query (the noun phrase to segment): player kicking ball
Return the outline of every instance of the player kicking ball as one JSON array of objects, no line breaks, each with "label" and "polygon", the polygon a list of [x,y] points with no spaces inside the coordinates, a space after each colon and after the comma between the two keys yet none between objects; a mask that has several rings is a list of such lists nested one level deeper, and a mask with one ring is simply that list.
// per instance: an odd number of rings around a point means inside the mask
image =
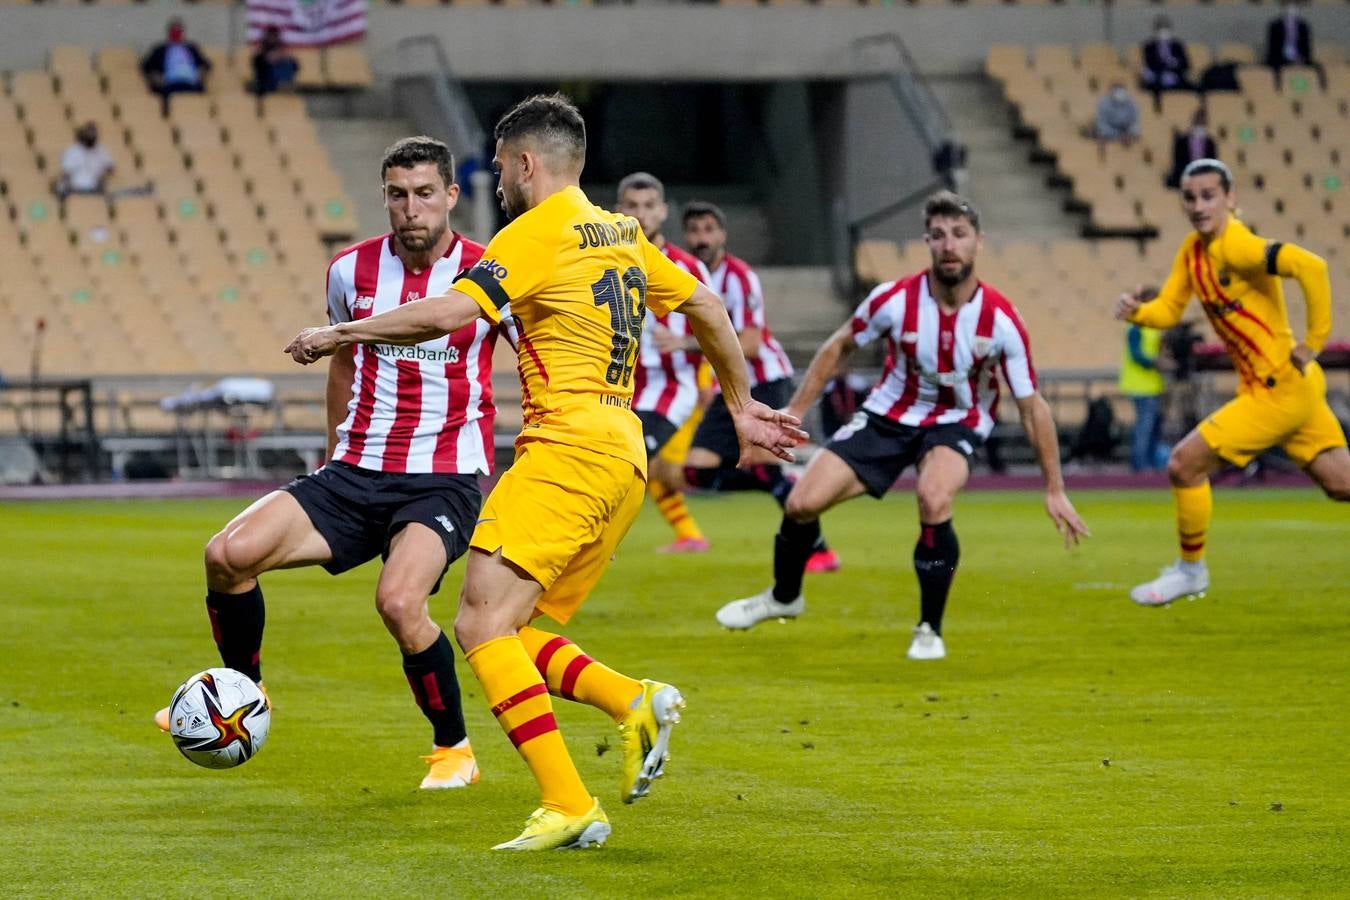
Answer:
[{"label": "player kicking ball", "polygon": [[[1259,237],[1233,215],[1236,203],[1230,169],[1218,159],[1199,159],[1184,168],[1180,186],[1183,210],[1195,230],[1183,240],[1169,277],[1155,298],[1146,300],[1144,289],[1122,295],[1115,307],[1116,319],[1165,330],[1177,324],[1192,296],[1197,297],[1214,330],[1224,344],[1240,380],[1236,397],[1206,418],[1174,447],[1167,465],[1176,505],[1179,558],[1156,578],[1132,589],[1130,598],[1140,605],[1157,606],[1203,595],[1211,582],[1204,558],[1212,508],[1210,475],[1227,463],[1242,468],[1267,449],[1280,446],[1333,500],[1350,501],[1350,457],[1345,434],[1326,400],[1326,379],[1316,360],[1331,330],[1331,288],[1326,262],[1299,246]],[[1303,341],[1295,343],[1285,309],[1281,278],[1297,280],[1307,305],[1307,332]]]},{"label": "player kicking ball", "polygon": [[1027,335],[1018,313],[1003,295],[974,276],[974,263],[982,241],[978,213],[967,200],[947,191],[928,199],[924,211],[925,237],[933,259],[930,269],[878,286],[819,350],[785,411],[800,419],[853,350],[883,338],[890,350],[885,370],[858,413],[814,457],[788,496],[773,555],[774,584],[757,595],[725,604],[715,617],[727,629],[747,629],[770,618],[795,618],[806,610],[801,590],[806,561],[820,533],[819,518],[825,511],[865,493],[881,500],[905,468],[916,465],[920,532],[912,559],[919,584],[921,614],[906,656],[920,661],[945,658],[942,619],[959,558],[959,543],[951,521],[955,498],[968,479],[970,458],[992,430],[998,397],[997,370],[1002,369],[1046,482],[1046,510],[1069,547],[1089,533],[1064,491],[1055,426],[1048,406],[1038,392]]},{"label": "player kicking ball", "polygon": [[[432,728],[433,745],[421,789],[465,788],[481,777],[466,733],[451,643],[429,613],[429,597],[437,592],[448,566],[465,553],[482,503],[478,477],[491,472],[493,418],[490,360],[499,332],[514,340],[509,324],[500,328],[481,320],[420,343],[415,358],[399,357],[393,345],[360,346],[332,356],[327,382],[328,464],[253,503],[210,540],[205,552],[208,614],[223,664],[260,682],[265,608],[259,575],[279,569],[318,565],[337,575],[379,556],[384,561],[376,591],[376,608],[402,651],[403,670],[416,701]],[[411,137],[392,144],[381,163],[381,182],[392,231],[342,250],[331,263],[326,277],[330,320],[335,323],[361,319],[446,290],[461,272],[478,262],[484,249],[448,228],[448,215],[458,199],[453,157],[447,145],[427,137]],[[156,724],[169,730],[168,708],[156,714]]]}]

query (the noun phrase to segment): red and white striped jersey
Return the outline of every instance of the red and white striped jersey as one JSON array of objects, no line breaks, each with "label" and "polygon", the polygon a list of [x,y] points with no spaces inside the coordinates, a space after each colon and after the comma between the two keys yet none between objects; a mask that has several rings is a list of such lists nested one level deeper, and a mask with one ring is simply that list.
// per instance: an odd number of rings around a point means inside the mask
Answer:
[{"label": "red and white striped jersey", "polygon": [[959,422],[985,438],[993,429],[999,392],[996,369],[1000,367],[1013,395],[1019,399],[1031,396],[1038,388],[1025,326],[1009,299],[981,281],[972,300],[953,313],[943,310],[930,293],[926,271],[878,286],[858,307],[851,322],[855,343],[861,347],[880,337],[887,340],[888,352],[883,374],[864,402],[864,409],[905,425],[921,427]]},{"label": "red and white striped jersey", "polygon": [[[634,396],[632,408],[635,412],[655,412],[678,426],[684,423],[692,413],[697,403],[698,390],[696,377],[700,354],[694,350],[679,350],[663,354],[656,349],[653,332],[656,326],[664,327],[677,337],[687,337],[692,333],[686,316],[676,311],[660,316],[647,309],[639,347],[638,365],[634,374]],[[705,265],[694,255],[668,241],[661,248],[671,261],[706,285],[711,279]]]},{"label": "red and white striped jersey", "polygon": [[752,326],[762,331],[762,341],[757,357],[748,360],[751,386],[791,377],[794,371],[787,356],[766,323],[763,294],[759,279],[749,265],[739,258],[726,254],[717,269],[711,272],[710,287],[723,298],[737,335]]},{"label": "red and white striped jersey", "polygon": [[[346,418],[338,427],[334,459],[375,472],[490,474],[493,460],[493,423],[496,411],[492,397],[491,364],[498,328],[481,319],[451,334],[413,346],[353,345],[356,372]],[[455,233],[448,251],[429,269],[416,273],[406,268],[394,249],[390,233],[357,244],[340,252],[330,264],[327,279],[328,310],[331,323],[370,317],[415,299],[447,293],[456,275],[479,261],[484,247]]]}]

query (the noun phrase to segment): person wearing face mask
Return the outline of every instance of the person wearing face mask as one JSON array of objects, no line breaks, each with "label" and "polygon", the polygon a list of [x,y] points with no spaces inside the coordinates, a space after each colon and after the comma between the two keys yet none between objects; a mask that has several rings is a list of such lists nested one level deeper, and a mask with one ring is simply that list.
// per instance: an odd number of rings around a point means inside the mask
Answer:
[{"label": "person wearing face mask", "polygon": [[1207,114],[1202,107],[1194,113],[1190,127],[1184,132],[1176,133],[1173,140],[1172,165],[1165,183],[1169,188],[1179,189],[1182,172],[1194,160],[1218,157],[1217,146],[1207,127]]},{"label": "person wearing face mask", "polygon": [[205,80],[211,69],[211,63],[202,53],[197,44],[186,39],[185,27],[181,20],[176,18],[170,20],[166,29],[166,40],[150,50],[141,62],[141,69],[151,90],[161,95],[163,99],[165,116],[168,112],[169,96],[179,92],[200,93],[205,90]]},{"label": "person wearing face mask", "polygon": [[1098,101],[1093,132],[1103,153],[1106,143],[1114,141],[1129,147],[1140,135],[1140,116],[1138,107],[1123,83],[1116,82]]},{"label": "person wearing face mask", "polygon": [[83,124],[75,132],[76,141],[64,150],[61,160],[61,171],[55,186],[55,191],[60,198],[72,194],[105,194],[108,181],[115,167],[114,161],[106,149],[99,143],[97,125],[91,121]]},{"label": "person wearing face mask", "polygon": [[1313,60],[1311,27],[1306,19],[1301,16],[1297,0],[1283,0],[1279,16],[1268,23],[1265,61],[1274,71],[1278,82],[1283,67],[1292,65],[1309,66],[1317,70],[1319,78],[1325,88],[1325,74],[1321,66]]},{"label": "person wearing face mask", "polygon": [[1153,92],[1156,98],[1162,91],[1195,89],[1189,77],[1190,63],[1185,44],[1175,36],[1169,19],[1163,15],[1155,19],[1153,36],[1142,45],[1143,69],[1141,76],[1141,87]]}]

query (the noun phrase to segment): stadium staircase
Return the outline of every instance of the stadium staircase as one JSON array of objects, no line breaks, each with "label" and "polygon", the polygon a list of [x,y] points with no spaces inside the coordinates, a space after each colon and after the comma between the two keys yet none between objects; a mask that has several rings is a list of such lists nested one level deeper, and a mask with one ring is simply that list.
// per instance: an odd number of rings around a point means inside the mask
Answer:
[{"label": "stadium staircase", "polygon": [[1009,128],[1013,112],[996,83],[981,75],[929,79],[932,89],[947,110],[956,139],[967,147],[967,182],[960,187],[981,212],[984,229],[989,239],[1000,240],[1016,235],[1019,239],[1048,241],[1076,237],[1081,229],[1080,217],[1066,212],[1069,191],[1046,186],[1053,172],[1049,166],[1031,161],[1030,146],[1014,138]]}]

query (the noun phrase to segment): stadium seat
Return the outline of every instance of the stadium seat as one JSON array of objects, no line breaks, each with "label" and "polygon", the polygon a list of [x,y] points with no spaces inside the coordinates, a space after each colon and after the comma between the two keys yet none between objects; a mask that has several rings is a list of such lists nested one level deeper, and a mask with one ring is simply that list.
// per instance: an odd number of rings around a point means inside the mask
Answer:
[{"label": "stadium seat", "polygon": [[364,46],[355,44],[345,44],[327,48],[324,54],[325,81],[328,87],[349,90],[362,90],[371,87],[374,81],[367,54]]},{"label": "stadium seat", "polygon": [[1216,46],[1214,57],[1216,62],[1221,63],[1253,64],[1257,62],[1255,49],[1251,46],[1246,44],[1233,42],[1223,42]]},{"label": "stadium seat", "polygon": [[289,49],[290,53],[294,56],[298,64],[298,68],[294,84],[297,89],[304,90],[317,90],[325,87],[325,82],[322,55],[318,48],[308,47],[294,47]]}]

